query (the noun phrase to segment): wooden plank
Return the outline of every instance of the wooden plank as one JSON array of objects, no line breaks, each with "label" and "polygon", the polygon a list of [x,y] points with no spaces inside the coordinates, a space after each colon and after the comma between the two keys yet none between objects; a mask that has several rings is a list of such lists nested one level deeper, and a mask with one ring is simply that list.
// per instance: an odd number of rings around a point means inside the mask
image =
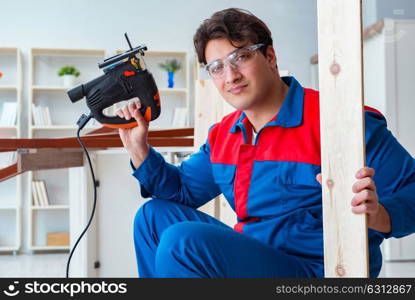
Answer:
[{"label": "wooden plank", "polygon": [[319,59],[321,148],[323,187],[324,256],[326,277],[368,277],[368,249],[366,215],[353,214],[351,210],[351,201],[353,197],[352,186],[356,180],[355,174],[365,163],[363,96],[362,28],[361,19],[361,0],[318,0],[318,37]]},{"label": "wooden plank", "polygon": [[[177,129],[171,129],[153,130],[149,130],[148,136],[151,137],[174,137],[193,136],[194,134],[194,129],[192,128],[179,128]],[[118,135],[118,129],[115,129],[106,127],[103,127],[96,129],[89,132],[84,136],[91,136],[101,134],[106,134],[110,133]]]},{"label": "wooden plank", "polygon": [[195,150],[199,150],[197,149],[206,142],[208,135],[208,131],[211,126],[220,120],[223,115],[223,110],[222,101],[224,101],[211,80],[197,80],[195,83],[195,128],[194,132],[195,136]]},{"label": "wooden plank", "polygon": [[[195,151],[199,150],[200,146],[204,144],[207,140],[209,127],[217,122],[217,116],[222,113],[221,108],[220,101],[217,100],[220,96],[217,90],[215,89],[211,80],[195,80],[195,95],[194,140],[194,147]],[[199,208],[199,210],[216,218],[219,218],[219,199],[218,197]]]},{"label": "wooden plank", "polygon": [[105,50],[101,49],[67,49],[45,48],[32,48],[32,54],[35,55],[76,55],[85,56],[89,55],[94,56],[105,56]]},{"label": "wooden plank", "polygon": [[[39,138],[37,139],[0,139],[0,149],[2,152],[13,151],[20,149],[30,149],[53,148],[81,148],[76,138]],[[123,147],[122,143],[119,137],[110,136],[110,137],[104,135],[103,137],[89,137],[85,136],[81,137],[84,144],[88,148],[100,148]],[[154,138],[149,138],[148,143],[154,147],[193,147],[193,138],[160,138],[156,137]]]},{"label": "wooden plank", "polygon": [[12,47],[0,47],[0,54],[9,54],[16,55],[18,51],[18,48]]},{"label": "wooden plank", "polygon": [[18,169],[19,172],[33,171],[38,170],[53,169],[74,167],[78,167],[83,166],[83,152],[80,150],[71,150],[71,151],[60,149],[38,149],[23,153],[19,153],[17,161]]},{"label": "wooden plank", "polygon": [[[382,20],[379,20],[375,23],[365,28],[363,32],[363,40],[367,40],[379,34],[381,34],[385,26],[385,24],[384,19],[380,19]],[[313,64],[318,64],[318,54],[314,54],[310,59],[310,63]]]},{"label": "wooden plank", "polygon": [[[209,127],[220,121],[226,115],[236,110],[226,102],[220,94],[211,79],[207,80],[197,80],[195,86],[195,126],[194,133],[195,147],[196,152],[200,146],[207,141]],[[236,215],[222,194],[198,209],[209,214],[217,218],[230,226],[236,225]]]},{"label": "wooden plank", "polygon": [[[12,165],[6,168],[0,169],[0,182],[11,178],[33,168],[39,169],[63,168],[66,163],[68,167],[76,166],[71,162],[65,162],[61,159],[67,155],[62,152],[71,149],[76,149],[80,148],[78,140],[74,137],[68,138],[52,138],[20,139],[12,138],[4,139],[0,139],[0,152],[4,152],[15,151],[19,149],[47,149],[54,149],[53,155],[57,157],[52,159],[50,155],[39,156],[40,151],[34,160],[24,155],[23,161],[20,162],[19,171],[17,164]],[[193,136],[194,132],[194,128],[179,128],[181,129],[161,130],[150,131],[148,141],[151,146],[156,147],[193,147],[194,143]],[[108,130],[103,127],[97,130],[91,132],[81,137],[84,144],[89,150],[95,150],[103,148],[119,147],[123,147],[122,143],[117,132],[111,134],[112,130]]]},{"label": "wooden plank", "polygon": [[9,166],[5,168],[0,169],[0,182],[4,181],[20,174],[22,173],[20,172],[18,172],[17,163],[14,164]]}]

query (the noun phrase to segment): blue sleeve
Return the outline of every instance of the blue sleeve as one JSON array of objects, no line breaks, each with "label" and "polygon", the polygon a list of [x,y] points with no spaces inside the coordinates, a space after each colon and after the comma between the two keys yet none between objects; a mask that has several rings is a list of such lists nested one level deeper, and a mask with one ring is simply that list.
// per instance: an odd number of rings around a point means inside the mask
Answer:
[{"label": "blue sleeve", "polygon": [[391,232],[383,235],[386,238],[394,237],[399,238],[415,232],[415,159],[408,153],[387,128],[386,121],[381,115],[373,112],[366,112],[366,143],[367,165],[375,169],[375,174],[374,178],[380,203],[383,205],[389,214],[391,221]]},{"label": "blue sleeve", "polygon": [[179,166],[175,166],[166,162],[162,156],[151,147],[149,154],[138,169],[134,170],[133,175],[139,181],[141,188],[141,193],[143,197],[150,197],[173,201],[192,207],[199,207],[217,196],[221,193],[219,188],[214,181],[212,171],[210,160],[210,150],[208,142],[201,146],[199,151],[193,155]]}]

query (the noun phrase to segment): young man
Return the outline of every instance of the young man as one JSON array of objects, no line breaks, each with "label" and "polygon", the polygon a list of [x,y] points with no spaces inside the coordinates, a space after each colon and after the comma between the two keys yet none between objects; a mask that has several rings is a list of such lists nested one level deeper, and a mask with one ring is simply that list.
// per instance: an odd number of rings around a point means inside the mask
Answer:
[{"label": "young man", "polygon": [[[319,92],[304,88],[292,77],[280,78],[270,31],[262,21],[248,12],[240,9],[227,9],[216,13],[202,23],[193,38],[199,61],[206,64],[206,69],[225,100],[238,110],[210,128],[208,139],[198,152],[178,167],[166,163],[160,154],[147,144],[148,125],[139,112],[140,103],[132,103],[118,111],[119,117],[135,118],[140,126],[130,129],[120,129],[120,136],[130,156],[135,176],[140,183],[142,196],[154,198],[142,206],[135,217],[134,238],[139,272],[141,277],[323,277],[323,247],[320,145]],[[356,172],[356,182],[351,188],[356,195],[350,201],[350,209],[355,213],[368,215],[370,258],[370,276],[377,276],[381,268],[382,258],[379,246],[384,238],[405,236],[415,231],[415,161],[387,130],[385,118],[374,109],[366,108],[365,117],[366,125],[365,134],[368,166]],[[237,223],[233,229],[195,209],[220,194],[224,194],[237,215]]]}]

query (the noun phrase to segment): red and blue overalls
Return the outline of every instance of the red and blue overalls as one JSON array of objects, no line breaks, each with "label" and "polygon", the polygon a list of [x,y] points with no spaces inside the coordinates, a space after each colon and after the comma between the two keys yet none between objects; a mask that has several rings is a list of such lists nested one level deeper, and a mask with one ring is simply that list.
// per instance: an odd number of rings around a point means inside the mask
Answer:
[{"label": "red and blue overalls", "polygon": [[[237,111],[226,116],[221,121],[210,128],[207,142],[198,151],[178,167],[166,163],[161,155],[151,148],[148,157],[133,174],[140,183],[142,196],[154,198],[140,208],[134,221],[134,240],[140,277],[324,277],[323,258],[322,200],[321,186],[314,177],[321,171],[319,106],[319,95],[317,91],[304,88],[292,77],[283,77],[289,91],[278,114],[257,133],[256,140],[252,141],[252,126],[243,112]],[[415,232],[415,160],[398,142],[387,128],[385,118],[376,110],[366,107],[365,114],[366,165],[375,169],[375,181],[380,201],[390,215],[392,231],[386,234],[369,229],[370,277],[378,276],[382,263],[380,245],[384,238],[401,237]],[[233,229],[196,209],[221,193],[224,195],[237,216],[237,222]]]}]

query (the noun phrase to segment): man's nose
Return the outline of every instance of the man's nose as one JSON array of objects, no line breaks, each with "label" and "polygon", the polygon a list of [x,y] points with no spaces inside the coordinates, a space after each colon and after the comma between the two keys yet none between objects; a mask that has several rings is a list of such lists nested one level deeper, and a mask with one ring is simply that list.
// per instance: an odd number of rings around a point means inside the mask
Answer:
[{"label": "man's nose", "polygon": [[224,71],[225,73],[225,77],[226,83],[232,83],[240,79],[241,77],[242,76],[237,67],[231,64],[227,64]]}]

